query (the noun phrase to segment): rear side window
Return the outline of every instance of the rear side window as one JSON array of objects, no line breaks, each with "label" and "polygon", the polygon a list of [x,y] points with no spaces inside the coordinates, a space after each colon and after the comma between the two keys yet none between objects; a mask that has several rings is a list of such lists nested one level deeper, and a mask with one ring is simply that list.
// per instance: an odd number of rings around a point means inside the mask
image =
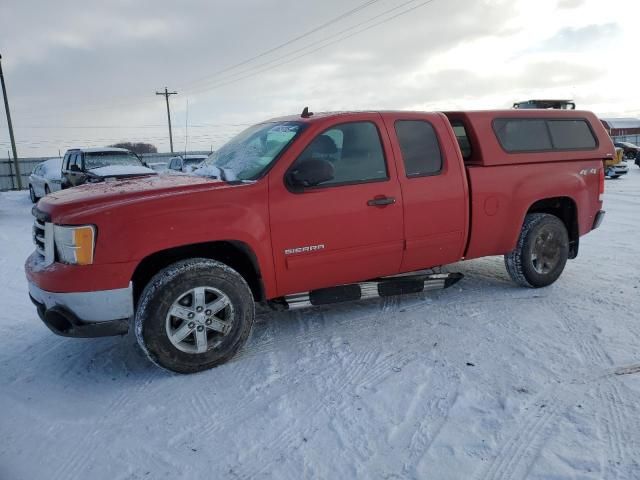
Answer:
[{"label": "rear side window", "polygon": [[452,125],[462,156],[464,160],[468,160],[471,156],[472,152],[471,144],[465,127],[462,123],[458,122],[453,122]]},{"label": "rear side window", "polygon": [[583,119],[515,119],[496,119],[493,123],[494,131],[501,145],[506,151],[511,153],[522,152],[564,150],[588,150],[597,148],[597,141],[587,121]]},{"label": "rear side window", "polygon": [[552,142],[555,148],[560,149],[591,149],[596,148],[597,144],[593,134],[587,122],[583,120],[548,120],[548,124],[551,136]]},{"label": "rear side window", "polygon": [[411,178],[416,177],[434,175],[438,174],[442,169],[442,157],[436,134],[432,125],[426,121],[414,120],[403,120],[395,122],[395,128],[401,150],[407,177]]},{"label": "rear side window", "polygon": [[502,146],[506,151],[511,152],[542,151],[552,149],[551,139],[546,124],[546,120],[530,119],[498,119],[494,121],[494,130]]}]

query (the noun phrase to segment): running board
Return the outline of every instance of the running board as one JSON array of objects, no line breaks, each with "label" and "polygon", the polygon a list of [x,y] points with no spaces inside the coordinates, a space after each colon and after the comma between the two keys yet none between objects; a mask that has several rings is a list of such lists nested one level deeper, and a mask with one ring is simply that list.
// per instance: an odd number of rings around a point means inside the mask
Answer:
[{"label": "running board", "polygon": [[381,297],[386,297],[403,294],[416,293],[432,290],[446,289],[464,278],[462,273],[445,273],[438,274],[401,275],[396,277],[387,277],[376,280],[321,289],[285,296],[284,300],[290,310],[315,306]]}]

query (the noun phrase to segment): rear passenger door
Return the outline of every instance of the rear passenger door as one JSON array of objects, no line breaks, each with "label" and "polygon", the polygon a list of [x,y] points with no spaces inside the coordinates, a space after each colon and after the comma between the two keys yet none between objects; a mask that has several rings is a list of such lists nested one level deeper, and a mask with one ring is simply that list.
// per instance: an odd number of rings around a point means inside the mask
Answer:
[{"label": "rear passenger door", "polygon": [[400,271],[407,272],[455,262],[461,259],[464,253],[468,226],[468,188],[464,168],[456,140],[447,119],[441,114],[397,113],[383,114],[398,167],[399,182],[401,187],[404,207],[404,226],[405,248]]}]

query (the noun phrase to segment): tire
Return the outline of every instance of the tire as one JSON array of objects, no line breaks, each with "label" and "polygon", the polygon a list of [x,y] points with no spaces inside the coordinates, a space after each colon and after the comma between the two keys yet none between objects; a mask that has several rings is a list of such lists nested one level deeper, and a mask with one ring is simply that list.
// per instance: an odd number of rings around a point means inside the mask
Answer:
[{"label": "tire", "polygon": [[45,185],[45,189],[44,187],[45,195],[45,196],[50,194],[51,192],[49,187],[46,183]]},{"label": "tire", "polygon": [[35,204],[39,199],[35,194],[35,192],[32,186],[33,185],[29,185],[29,194],[31,202]]},{"label": "tire", "polygon": [[507,271],[514,282],[524,287],[537,288],[548,286],[558,279],[565,267],[569,253],[569,240],[567,230],[563,222],[557,216],[541,213],[535,213],[526,215],[516,248],[504,257]]},{"label": "tire", "polygon": [[[178,373],[192,373],[209,369],[222,364],[232,358],[248,339],[254,322],[255,308],[252,292],[243,277],[225,264],[205,258],[196,258],[178,262],[162,270],[151,279],[141,294],[135,316],[135,331],[137,342],[150,360],[161,368]],[[221,305],[222,309],[214,313]]]}]

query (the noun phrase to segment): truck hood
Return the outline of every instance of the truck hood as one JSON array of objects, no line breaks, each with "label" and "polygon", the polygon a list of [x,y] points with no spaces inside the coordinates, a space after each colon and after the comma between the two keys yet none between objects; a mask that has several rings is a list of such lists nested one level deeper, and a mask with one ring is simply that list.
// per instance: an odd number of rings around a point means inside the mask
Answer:
[{"label": "truck hood", "polygon": [[98,211],[107,210],[117,206],[136,202],[149,201],[162,197],[228,187],[232,187],[229,184],[213,178],[184,175],[157,175],[153,176],[106,181],[101,183],[86,184],[76,187],[55,192],[45,197],[38,203],[37,208],[51,216],[57,222],[61,216],[66,217],[80,213],[84,216]]}]

